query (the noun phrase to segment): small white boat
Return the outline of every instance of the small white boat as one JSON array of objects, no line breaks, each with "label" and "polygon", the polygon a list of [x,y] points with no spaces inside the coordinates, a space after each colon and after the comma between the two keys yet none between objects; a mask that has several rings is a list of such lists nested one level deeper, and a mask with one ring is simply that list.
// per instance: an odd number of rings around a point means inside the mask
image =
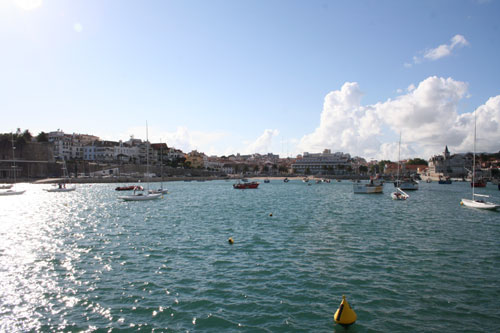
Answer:
[{"label": "small white boat", "polygon": [[394,200],[405,200],[409,198],[409,195],[402,190],[401,188],[397,188],[397,191],[391,193],[391,198]]},{"label": "small white boat", "polygon": [[16,195],[20,195],[26,192],[24,191],[26,190],[17,190],[19,191],[9,189],[9,190],[4,191],[0,191],[0,196]]},{"label": "small white boat", "polygon": [[154,194],[148,193],[138,193],[131,195],[119,196],[118,198],[123,200],[126,201],[141,201],[152,200],[157,199],[162,197],[162,193],[152,193]]},{"label": "small white boat", "polygon": [[419,186],[419,183],[416,181],[412,179],[405,179],[401,180],[397,180],[394,182],[394,186],[403,190],[418,190]]},{"label": "small white boat", "polygon": [[[76,186],[68,186],[70,187],[62,186],[58,186],[53,188],[47,189],[43,189],[47,192],[69,192],[74,191],[76,190]],[[60,183],[59,185],[61,185]]]},{"label": "small white boat", "polygon": [[168,189],[158,188],[160,189],[153,190],[149,190],[148,193],[151,194],[166,194],[168,193]]},{"label": "small white boat", "polygon": [[[491,210],[495,210],[500,207],[500,205],[491,202],[487,202],[483,200],[477,199],[472,199],[474,200],[468,199],[462,199],[461,204],[467,207],[472,208],[482,209]],[[474,196],[485,197],[490,197],[487,195],[474,194]]]},{"label": "small white boat", "polygon": [[11,184],[7,184],[3,185],[0,185],[0,189],[11,189],[13,185]]},{"label": "small white boat", "polygon": [[[489,197],[488,195],[476,194],[475,191],[475,186],[472,186],[472,199],[467,199],[463,198],[460,203],[462,205],[466,207],[480,209],[491,210],[495,210],[500,207],[500,205],[491,202],[487,202],[483,200],[477,199],[475,197]],[[476,162],[475,158],[476,146],[476,114],[474,111],[474,140],[473,157],[472,180],[472,184],[475,184],[475,166]]]}]

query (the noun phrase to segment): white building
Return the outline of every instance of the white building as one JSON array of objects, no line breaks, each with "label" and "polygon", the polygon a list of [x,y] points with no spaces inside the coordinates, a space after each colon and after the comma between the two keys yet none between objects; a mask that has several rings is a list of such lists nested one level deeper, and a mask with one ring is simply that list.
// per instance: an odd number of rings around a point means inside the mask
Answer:
[{"label": "white building", "polygon": [[309,173],[310,174],[345,174],[350,166],[350,155],[338,152],[332,154],[329,149],[325,149],[322,153],[312,153],[304,152],[302,158],[298,158],[292,166],[292,168],[296,173],[303,174]]}]

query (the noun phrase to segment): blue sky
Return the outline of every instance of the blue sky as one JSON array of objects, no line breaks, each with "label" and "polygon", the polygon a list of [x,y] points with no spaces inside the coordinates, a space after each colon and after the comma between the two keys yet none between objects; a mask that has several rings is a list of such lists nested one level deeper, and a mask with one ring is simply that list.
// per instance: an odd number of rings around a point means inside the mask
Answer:
[{"label": "blue sky", "polygon": [[326,148],[374,159],[397,159],[398,134],[402,132],[402,157],[428,157],[441,153],[447,144],[452,153],[473,150],[473,113],[476,109],[479,151],[498,152],[500,147],[500,1],[200,1],[107,1],[7,0],[0,3],[0,109],[2,113],[0,132],[10,132],[19,127],[35,133],[60,129],[66,132],[93,134],[108,140],[127,140],[130,135],[144,139],[148,120],[150,141],[161,141],[188,152],[193,149],[220,156],[235,153],[273,152],[285,156],[305,152],[318,152]]}]

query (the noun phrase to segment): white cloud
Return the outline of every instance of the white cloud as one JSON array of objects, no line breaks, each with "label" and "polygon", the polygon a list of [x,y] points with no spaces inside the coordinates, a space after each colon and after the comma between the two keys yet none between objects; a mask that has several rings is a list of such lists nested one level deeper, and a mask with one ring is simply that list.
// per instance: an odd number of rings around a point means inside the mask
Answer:
[{"label": "white cloud", "polygon": [[279,135],[279,131],[275,129],[274,130],[266,129],[261,136],[260,136],[253,142],[247,145],[247,147],[242,152],[248,154],[259,153],[267,153],[271,152],[271,146],[273,138]]},{"label": "white cloud", "polygon": [[[453,50],[460,47],[468,46],[469,42],[465,38],[463,35],[458,34],[452,37],[449,44],[443,44],[431,49],[422,52],[424,57],[414,56],[413,59],[413,64],[417,64],[421,63],[423,59],[431,61],[437,60],[451,55]],[[409,63],[404,63],[404,67],[409,68],[413,65]]]},{"label": "white cloud", "polygon": [[341,90],[330,92],[325,98],[319,126],[310,134],[304,136],[300,141],[298,148],[305,152],[316,152],[321,151],[325,148],[329,148],[335,151],[347,151],[355,155],[362,154],[371,149],[375,151],[379,145],[377,140],[377,136],[380,132],[381,125],[380,120],[374,112],[373,107],[364,107],[360,105],[362,93],[357,83],[353,82],[347,82],[342,86]]},{"label": "white cloud", "polygon": [[37,9],[42,6],[42,0],[13,0],[14,4],[18,7],[24,10],[28,10],[28,11]]},{"label": "white cloud", "polygon": [[[340,90],[331,92],[326,96],[318,127],[311,133],[302,137],[298,146],[301,151],[319,152],[326,148],[369,158],[397,160],[397,139],[401,130],[402,134],[402,158],[417,156],[427,158],[441,151],[447,145],[456,152],[472,151],[473,119],[472,113],[459,114],[458,109],[459,102],[467,96],[467,84],[450,78],[429,77],[416,86],[410,85],[407,93],[387,101],[365,106],[361,105],[361,91],[357,83],[345,83]],[[491,98],[477,110],[478,133],[481,133],[478,147],[484,151],[498,151],[500,147],[500,95]],[[382,144],[384,128],[392,129],[392,136],[396,139],[392,142]]]}]

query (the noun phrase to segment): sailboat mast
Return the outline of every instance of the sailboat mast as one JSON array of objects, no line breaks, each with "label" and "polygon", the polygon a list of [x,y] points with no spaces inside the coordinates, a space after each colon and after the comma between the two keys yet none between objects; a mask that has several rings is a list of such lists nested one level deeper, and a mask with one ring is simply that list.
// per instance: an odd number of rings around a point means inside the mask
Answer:
[{"label": "sailboat mast", "polygon": [[15,151],[14,140],[14,136],[12,133],[12,145],[13,161],[13,167],[14,181],[14,185],[16,182],[16,172],[15,155]]},{"label": "sailboat mast", "polygon": [[401,185],[399,181],[400,175],[400,153],[401,137],[401,131],[400,134],[399,142],[398,153],[398,162],[397,179],[397,183],[398,187]]},{"label": "sailboat mast", "polygon": [[146,177],[147,183],[147,187],[149,193],[149,147],[148,130],[148,124],[146,120],[146,146],[147,150],[146,152],[147,168]]},{"label": "sailboat mast", "polygon": [[474,135],[473,154],[473,164],[472,183],[472,200],[474,200],[475,188],[475,160],[476,142],[476,113],[474,110]]}]

